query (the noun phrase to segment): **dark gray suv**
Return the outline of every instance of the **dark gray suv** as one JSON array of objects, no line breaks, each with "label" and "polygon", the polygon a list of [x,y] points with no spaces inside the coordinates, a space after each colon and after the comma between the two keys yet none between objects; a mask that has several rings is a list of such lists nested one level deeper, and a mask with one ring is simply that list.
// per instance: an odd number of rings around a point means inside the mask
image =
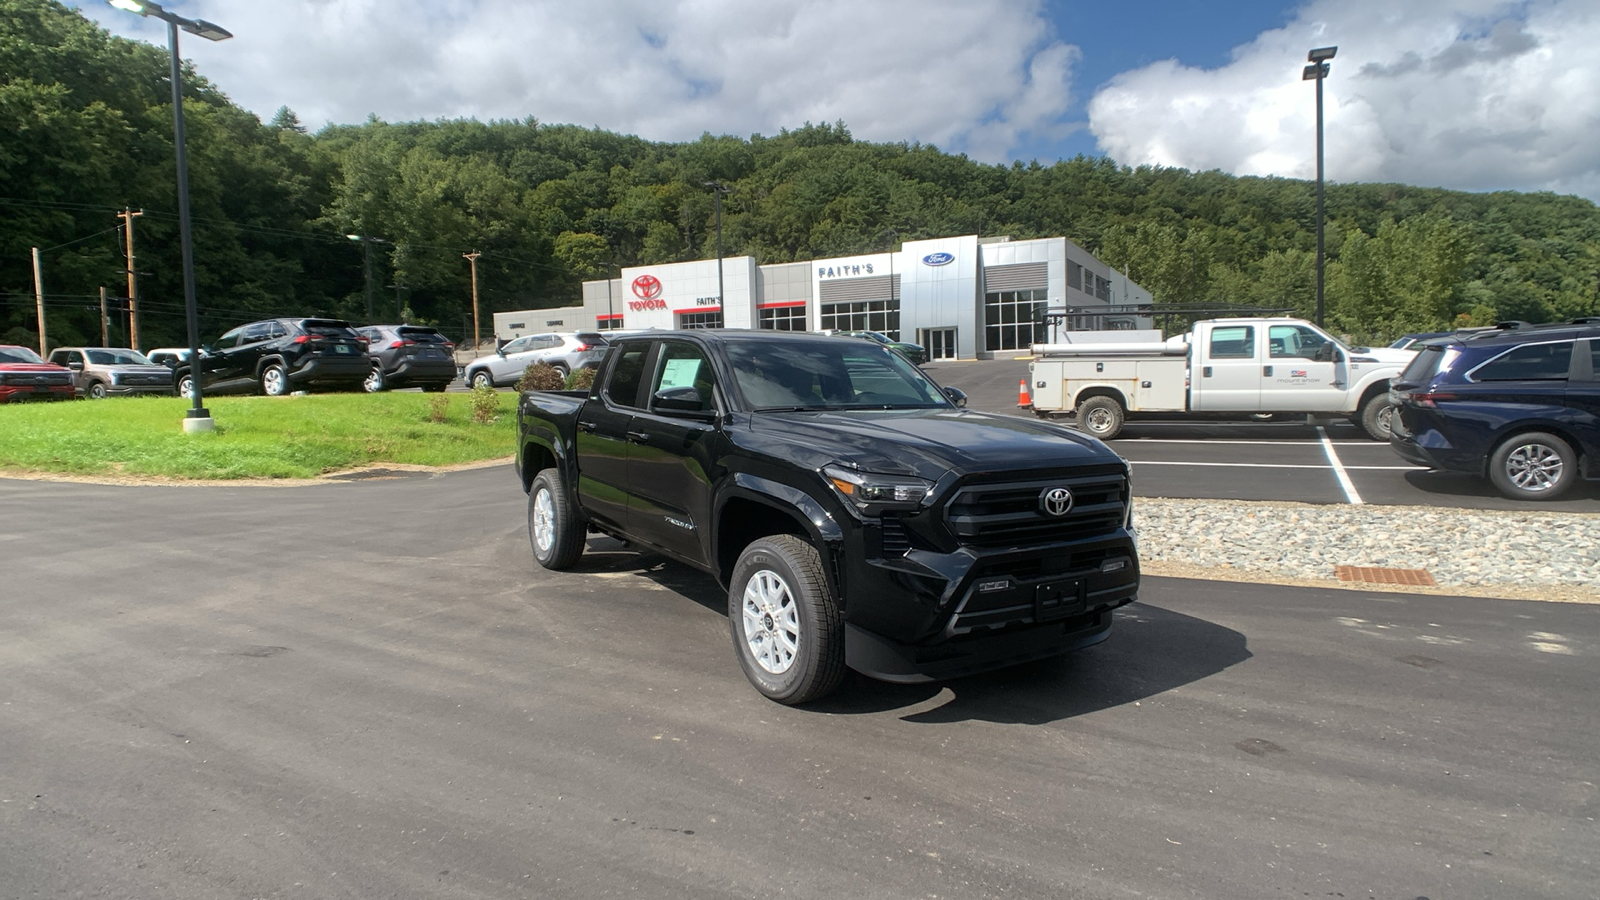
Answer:
[{"label": "dark gray suv", "polygon": [[401,324],[365,326],[356,330],[368,341],[367,352],[372,362],[372,369],[364,383],[365,390],[372,392],[405,387],[419,387],[428,392],[443,392],[457,374],[453,343],[434,327]]}]

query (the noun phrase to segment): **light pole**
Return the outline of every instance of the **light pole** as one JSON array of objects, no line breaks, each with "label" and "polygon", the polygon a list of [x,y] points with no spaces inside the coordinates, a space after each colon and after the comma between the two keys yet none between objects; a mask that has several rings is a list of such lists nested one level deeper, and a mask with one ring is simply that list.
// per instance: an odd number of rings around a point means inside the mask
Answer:
[{"label": "light pole", "polygon": [[717,243],[717,257],[719,286],[718,299],[719,307],[725,306],[724,299],[722,227],[722,196],[730,192],[728,188],[716,181],[707,181],[702,185],[713,190],[715,198],[715,212]]},{"label": "light pole", "polygon": [[371,243],[386,243],[382,238],[375,238],[365,234],[347,234],[346,237],[351,240],[360,242],[363,246],[364,258],[364,269],[366,304],[366,314],[367,324],[373,324],[374,320],[373,289],[371,247]]},{"label": "light pole", "polygon": [[183,106],[181,62],[179,51],[179,28],[212,41],[221,41],[233,37],[230,32],[208,21],[187,19],[165,11],[161,6],[148,0],[109,0],[110,5],[147,17],[153,15],[167,22],[174,126],[174,135],[182,265],[190,356],[189,361],[192,405],[183,423],[183,430],[188,433],[214,430],[214,423],[203,404],[191,223],[189,201]]},{"label": "light pole", "polygon": [[1324,160],[1323,105],[1323,82],[1330,72],[1331,67],[1328,61],[1336,56],[1337,46],[1312,49],[1308,54],[1310,65],[1304,66],[1303,79],[1316,81],[1316,264],[1316,301],[1315,322],[1319,327],[1323,325],[1324,312]]}]

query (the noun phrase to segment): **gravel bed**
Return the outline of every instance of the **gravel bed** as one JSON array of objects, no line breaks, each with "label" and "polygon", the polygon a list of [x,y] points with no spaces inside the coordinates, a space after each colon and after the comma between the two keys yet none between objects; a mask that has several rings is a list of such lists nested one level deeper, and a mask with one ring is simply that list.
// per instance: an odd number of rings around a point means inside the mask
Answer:
[{"label": "gravel bed", "polygon": [[1524,596],[1532,585],[1600,592],[1600,515],[1472,510],[1391,506],[1323,506],[1303,504],[1151,499],[1137,498],[1134,506],[1142,561],[1206,568],[1245,570],[1291,580],[1331,581],[1338,565],[1427,570],[1441,588],[1516,588]]}]

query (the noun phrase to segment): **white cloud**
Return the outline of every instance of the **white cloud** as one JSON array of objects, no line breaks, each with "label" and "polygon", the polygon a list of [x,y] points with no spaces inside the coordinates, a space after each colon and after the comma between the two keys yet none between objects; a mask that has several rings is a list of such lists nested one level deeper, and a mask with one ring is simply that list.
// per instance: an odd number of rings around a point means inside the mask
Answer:
[{"label": "white cloud", "polygon": [[[756,3],[738,0],[290,0],[248,4],[209,0],[170,1],[166,6],[180,15],[217,21],[236,35],[221,45],[187,37],[182,52],[235,101],[265,118],[286,104],[308,125],[361,122],[371,113],[390,121],[465,117],[519,119],[594,126],[656,140],[690,140],[702,134],[769,134],[804,123],[843,120],[858,138],[879,141],[920,141],[989,161],[1003,161],[1022,138],[1060,134],[1071,104],[1070,69],[1079,51],[1059,41],[1038,0],[788,0]],[[117,33],[165,42],[158,25],[86,0],[80,9]]]},{"label": "white cloud", "polygon": [[1550,190],[1600,199],[1600,54],[1600,5],[1588,0],[1541,0],[1512,3],[1466,0],[1408,3],[1389,0],[1314,0],[1285,28],[1269,31],[1235,50],[1229,65],[1205,71],[1166,61],[1116,76],[1089,103],[1090,128],[1103,150],[1123,165],[1151,164],[1248,174],[1314,178],[1314,85],[1299,80],[1307,50],[1317,46],[1340,47],[1325,85],[1325,175],[1332,181],[1388,181],[1471,190]]}]

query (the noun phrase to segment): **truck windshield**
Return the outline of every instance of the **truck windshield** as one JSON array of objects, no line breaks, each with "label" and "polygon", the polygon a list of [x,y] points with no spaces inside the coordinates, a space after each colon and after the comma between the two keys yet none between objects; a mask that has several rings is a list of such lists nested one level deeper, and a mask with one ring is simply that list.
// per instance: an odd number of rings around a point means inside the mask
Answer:
[{"label": "truck windshield", "polygon": [[728,343],[727,352],[739,391],[753,411],[872,409],[913,409],[946,407],[950,405],[938,387],[903,357],[884,346],[869,342],[819,341],[742,341]]}]

